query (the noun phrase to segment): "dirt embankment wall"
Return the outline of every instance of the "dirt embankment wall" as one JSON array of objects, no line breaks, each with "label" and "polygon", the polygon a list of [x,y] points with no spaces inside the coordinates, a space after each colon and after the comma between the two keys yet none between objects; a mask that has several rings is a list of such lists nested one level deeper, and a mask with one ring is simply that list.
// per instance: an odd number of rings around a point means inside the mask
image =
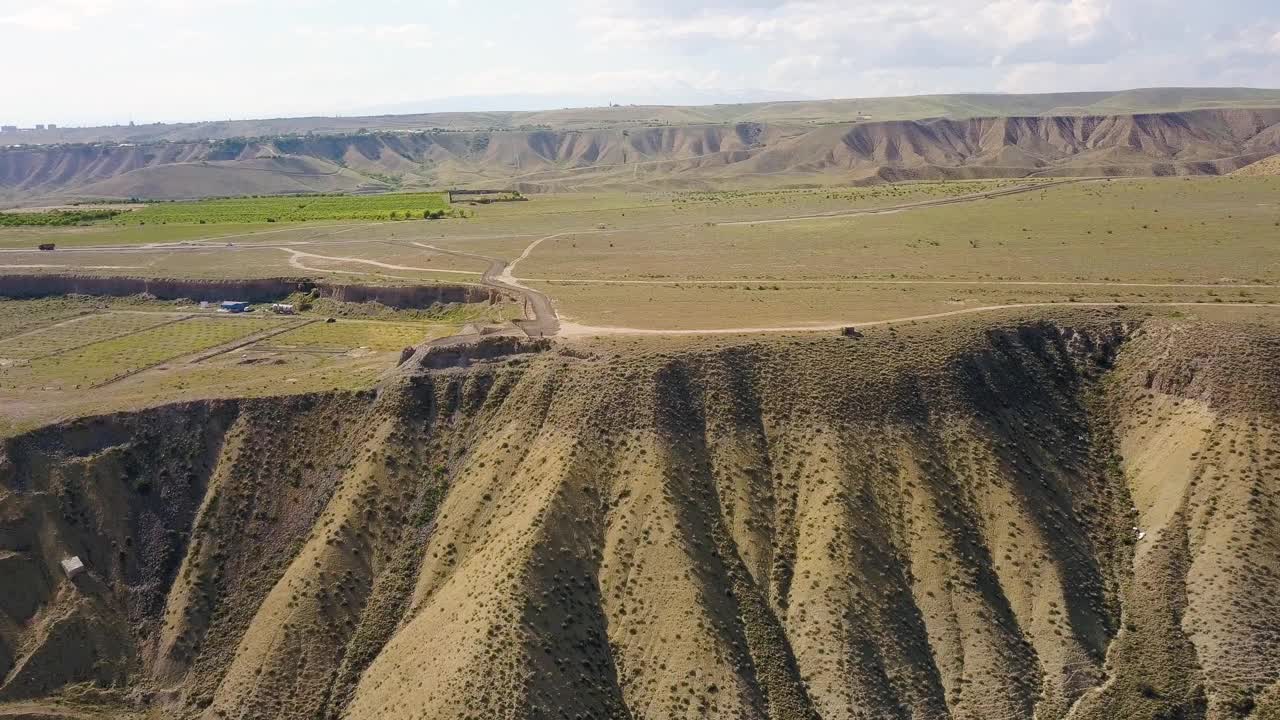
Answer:
[{"label": "dirt embankment wall", "polygon": [[214,280],[60,275],[0,275],[0,297],[22,299],[71,294],[119,297],[146,293],[164,300],[187,299],[198,301],[242,300],[255,303],[279,301],[294,293],[318,290],[320,296],[346,302],[376,302],[398,309],[428,308],[435,304],[496,302],[498,293],[483,287],[460,285],[431,285],[388,287],[318,283],[305,278],[273,278],[242,280]]}]

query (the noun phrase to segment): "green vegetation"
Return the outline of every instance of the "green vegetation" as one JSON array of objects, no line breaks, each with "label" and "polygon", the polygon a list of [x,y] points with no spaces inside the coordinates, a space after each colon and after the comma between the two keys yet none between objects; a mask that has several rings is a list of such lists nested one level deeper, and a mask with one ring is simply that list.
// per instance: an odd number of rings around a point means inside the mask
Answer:
[{"label": "green vegetation", "polygon": [[1030,179],[998,179],[994,180],[903,183],[847,187],[754,190],[692,191],[676,193],[672,200],[677,209],[693,204],[704,203],[723,203],[738,204],[746,207],[771,205],[786,207],[794,207],[806,203],[831,207],[821,209],[838,209],[842,203],[852,208],[873,207],[991,192],[1045,181]]},{"label": "green vegetation", "polygon": [[[169,360],[198,352],[279,325],[280,320],[251,318],[193,318],[178,322],[165,324],[76,347],[67,351],[3,369],[1,387],[95,387]],[[106,315],[86,322],[115,322],[116,316]]]},{"label": "green vegetation", "polygon": [[275,197],[254,197],[151,204],[146,208],[117,217],[115,222],[122,225],[171,224],[268,223],[346,220],[400,220],[433,219],[458,216],[458,212],[449,205],[444,195],[437,193],[397,193],[365,196],[329,195]]},{"label": "green vegetation", "polygon": [[139,332],[169,322],[180,319],[184,316],[159,313],[122,313],[92,314],[64,321],[20,337],[0,341],[0,358],[12,360],[30,360],[50,356],[112,338]]},{"label": "green vegetation", "polygon": [[272,349],[296,349],[314,352],[344,352],[360,348],[381,352],[398,351],[410,346],[414,346],[428,339],[445,336],[455,331],[452,326],[361,321],[344,321],[334,323],[318,322],[274,336],[262,343]]},{"label": "green vegetation", "polygon": [[120,210],[112,209],[90,209],[78,210],[53,210],[41,212],[6,212],[0,213],[0,227],[63,227],[88,224],[113,218],[122,214]]},{"label": "green vegetation", "polygon": [[[94,311],[95,306],[80,297],[73,296],[21,301],[12,301],[0,299],[0,339],[7,339],[19,334],[33,331],[48,325]],[[0,349],[0,357],[5,357],[5,352]],[[6,344],[0,340],[0,348]]]}]

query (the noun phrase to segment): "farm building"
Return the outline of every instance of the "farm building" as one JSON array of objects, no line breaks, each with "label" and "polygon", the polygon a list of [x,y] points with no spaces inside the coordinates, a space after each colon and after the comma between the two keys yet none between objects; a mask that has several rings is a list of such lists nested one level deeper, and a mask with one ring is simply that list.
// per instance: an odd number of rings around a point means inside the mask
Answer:
[{"label": "farm building", "polygon": [[275,313],[283,315],[292,315],[296,314],[296,309],[294,305],[290,304],[284,304],[276,303],[271,306],[271,310]]},{"label": "farm building", "polygon": [[225,301],[220,304],[220,309],[222,312],[233,313],[242,313],[248,311],[249,303],[245,301]]}]

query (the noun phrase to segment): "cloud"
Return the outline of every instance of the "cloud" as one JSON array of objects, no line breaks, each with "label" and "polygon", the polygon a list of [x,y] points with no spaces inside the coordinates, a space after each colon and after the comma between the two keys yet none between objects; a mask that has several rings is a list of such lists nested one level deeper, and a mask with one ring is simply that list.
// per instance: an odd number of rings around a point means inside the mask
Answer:
[{"label": "cloud", "polygon": [[372,43],[381,47],[392,46],[410,49],[427,49],[433,47],[436,33],[432,27],[419,23],[396,24],[327,26],[303,25],[293,29],[294,35],[305,40],[317,42],[328,45],[342,43]]},{"label": "cloud", "polygon": [[33,31],[70,33],[83,30],[90,21],[89,27],[102,20],[132,21],[150,14],[154,20],[168,15],[182,15],[213,10],[225,6],[250,4],[252,0],[42,0],[38,3],[25,0],[0,0],[0,27],[7,26]]},{"label": "cloud", "polygon": [[597,47],[678,54],[693,58],[730,56],[740,64],[754,64],[761,76],[811,94],[859,95],[871,84],[895,77],[894,85],[930,87],[937,72],[969,85],[951,91],[1029,88],[1047,91],[1088,88],[1100,82],[1112,88],[1115,78],[1128,77],[1162,85],[1248,81],[1257,85],[1276,84],[1260,54],[1273,55],[1280,44],[1280,9],[1269,0],[1217,0],[1213,5],[1169,0],[716,0],[693,3],[676,0],[598,0],[584,7],[580,25]]},{"label": "cloud", "polygon": [[[330,0],[0,0],[0,66],[23,68],[6,78],[5,122],[82,122],[84,118],[179,120],[327,112],[445,97],[529,98],[524,102],[553,107],[588,101],[682,103],[992,91],[1044,92],[1166,85],[1276,85],[1280,75],[1280,5],[1274,0],[911,0],[562,0],[534,8],[521,0],[413,2],[409,0],[364,0],[357,4]],[[81,77],[88,66],[104,77],[147,77],[147,82],[82,85],[74,95],[45,92]]]}]

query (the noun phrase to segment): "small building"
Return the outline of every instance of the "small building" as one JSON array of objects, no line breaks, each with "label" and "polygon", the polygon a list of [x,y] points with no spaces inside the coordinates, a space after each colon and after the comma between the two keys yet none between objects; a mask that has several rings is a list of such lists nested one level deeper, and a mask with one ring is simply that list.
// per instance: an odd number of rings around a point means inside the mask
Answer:
[{"label": "small building", "polygon": [[235,313],[235,314],[247,312],[250,304],[245,301],[223,301],[220,306],[220,312]]},{"label": "small building", "polygon": [[289,304],[275,303],[277,304],[272,304],[271,309],[273,313],[284,315],[296,315],[296,309],[293,304]]},{"label": "small building", "polygon": [[42,131],[46,129],[46,126],[42,124],[36,124],[34,128],[34,129],[38,131]]},{"label": "small building", "polygon": [[4,125],[0,127],[0,132],[17,132],[19,128],[13,125]]},{"label": "small building", "polygon": [[79,575],[83,573],[86,569],[83,563],[78,556],[70,556],[61,560],[60,564],[64,573],[69,579],[73,580]]},{"label": "small building", "polygon": [[57,125],[53,123],[49,123],[47,126],[48,131],[49,130],[56,130],[58,126]]}]

